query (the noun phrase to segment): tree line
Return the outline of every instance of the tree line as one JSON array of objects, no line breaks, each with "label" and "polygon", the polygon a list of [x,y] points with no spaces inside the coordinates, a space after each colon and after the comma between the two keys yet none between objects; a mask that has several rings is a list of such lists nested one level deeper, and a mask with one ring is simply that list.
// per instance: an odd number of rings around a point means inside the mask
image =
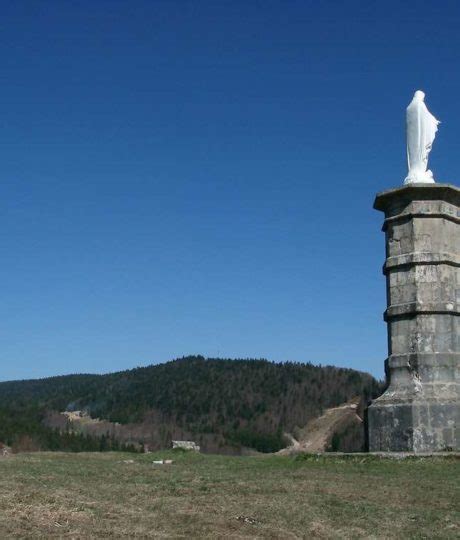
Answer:
[{"label": "tree line", "polygon": [[249,446],[264,451],[273,451],[283,446],[282,433],[304,425],[311,419],[317,417],[327,408],[339,405],[357,396],[361,396],[365,402],[381,394],[384,386],[369,374],[350,369],[293,362],[278,363],[254,359],[228,360],[189,356],[170,362],[104,375],[70,375],[37,380],[0,382],[0,441],[13,443],[26,435],[37,441],[42,449],[57,450],[74,449],[89,450],[120,449],[120,445],[107,436],[90,437],[86,434],[53,429],[45,425],[44,419],[49,411],[84,411],[94,418],[99,418],[124,425],[146,424],[146,434],[149,422],[155,425],[156,433],[163,433],[162,446],[177,432],[186,432],[198,439],[209,440],[211,435],[222,444]]}]

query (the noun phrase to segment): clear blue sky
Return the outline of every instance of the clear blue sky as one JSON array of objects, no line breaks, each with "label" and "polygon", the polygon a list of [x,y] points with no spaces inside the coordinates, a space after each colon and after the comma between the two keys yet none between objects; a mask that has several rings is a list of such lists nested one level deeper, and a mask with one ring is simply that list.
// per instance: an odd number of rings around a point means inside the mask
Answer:
[{"label": "clear blue sky", "polygon": [[405,175],[404,111],[416,88],[426,91],[428,107],[442,122],[429,163],[439,181],[459,183],[460,102],[460,3],[452,2],[205,1],[36,1],[2,2],[0,42],[1,51],[0,182],[1,228],[0,379],[27,378],[74,372],[106,372],[164,361],[186,354],[227,357],[258,357],[350,366],[381,376],[386,355],[385,288],[381,268],[384,256],[382,216],[372,209],[375,192],[400,185]]}]

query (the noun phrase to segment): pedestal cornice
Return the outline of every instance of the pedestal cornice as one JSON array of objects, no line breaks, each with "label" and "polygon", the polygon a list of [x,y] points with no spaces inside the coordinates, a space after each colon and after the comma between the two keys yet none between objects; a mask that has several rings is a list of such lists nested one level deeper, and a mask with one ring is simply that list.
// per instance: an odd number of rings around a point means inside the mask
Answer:
[{"label": "pedestal cornice", "polygon": [[[451,184],[445,184],[435,183],[433,184],[412,184],[399,187],[384,191],[377,194],[374,204],[374,209],[384,212],[388,216],[388,211],[395,207],[403,208],[414,201],[443,201],[460,207],[460,188]],[[460,218],[460,214],[456,216]]]}]

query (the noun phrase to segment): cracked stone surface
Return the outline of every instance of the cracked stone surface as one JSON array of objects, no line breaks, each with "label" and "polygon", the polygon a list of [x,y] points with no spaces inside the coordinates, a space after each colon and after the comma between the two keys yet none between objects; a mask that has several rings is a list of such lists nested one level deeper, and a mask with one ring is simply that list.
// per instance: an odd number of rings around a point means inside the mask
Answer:
[{"label": "cracked stone surface", "polygon": [[409,452],[460,451],[460,206],[460,188],[443,184],[419,185],[414,184],[379,194],[373,207],[385,213],[386,259],[383,269],[387,287],[387,308],[383,317],[387,323],[389,355],[385,365],[389,384],[388,390],[369,407],[368,414],[370,451]]}]

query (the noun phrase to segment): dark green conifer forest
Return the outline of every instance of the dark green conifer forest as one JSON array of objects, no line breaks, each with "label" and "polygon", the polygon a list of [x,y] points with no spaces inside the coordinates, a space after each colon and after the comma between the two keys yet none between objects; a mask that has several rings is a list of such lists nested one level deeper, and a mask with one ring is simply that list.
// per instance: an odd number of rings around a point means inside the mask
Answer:
[{"label": "dark green conifer forest", "polygon": [[[17,381],[0,383],[0,441],[6,444],[28,449],[83,451],[128,450],[140,449],[145,441],[156,447],[168,447],[172,438],[187,436],[202,443],[212,441],[219,446],[227,445],[251,447],[261,451],[275,451],[283,446],[282,433],[304,425],[312,418],[319,416],[327,408],[339,405],[357,396],[366,401],[382,393],[382,385],[370,375],[350,369],[297,363],[276,363],[260,360],[206,359],[200,356],[192,356],[165,363],[104,375],[70,375],[37,380]],[[66,428],[50,426],[45,420],[51,412],[77,411],[124,426],[136,426],[136,448],[131,441],[122,440],[109,433],[101,433],[96,436]]]}]

